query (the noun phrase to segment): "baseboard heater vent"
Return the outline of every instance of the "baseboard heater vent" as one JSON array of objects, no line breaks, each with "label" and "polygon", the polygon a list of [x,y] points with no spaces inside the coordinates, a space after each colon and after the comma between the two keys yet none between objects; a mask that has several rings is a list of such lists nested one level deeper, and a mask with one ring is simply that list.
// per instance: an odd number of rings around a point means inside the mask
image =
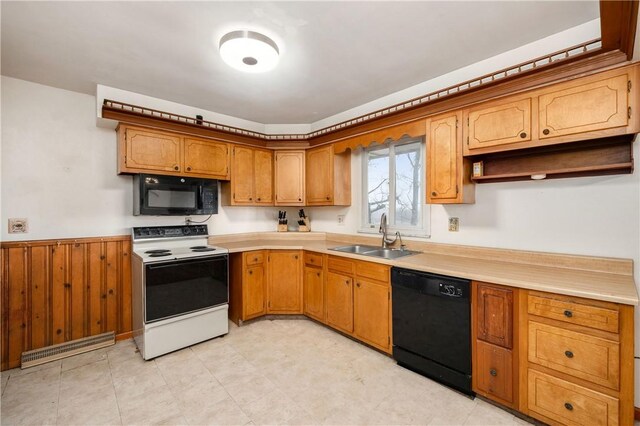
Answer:
[{"label": "baseboard heater vent", "polygon": [[115,344],[115,334],[114,331],[79,339],[34,350],[23,352],[21,356],[21,368],[23,369],[86,352],[105,347],[110,346]]}]

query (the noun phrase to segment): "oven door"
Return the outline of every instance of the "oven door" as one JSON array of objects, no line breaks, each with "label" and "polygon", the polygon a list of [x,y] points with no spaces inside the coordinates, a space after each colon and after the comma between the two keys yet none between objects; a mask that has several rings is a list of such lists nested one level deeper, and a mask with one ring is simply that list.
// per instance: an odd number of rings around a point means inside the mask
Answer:
[{"label": "oven door", "polygon": [[153,263],[145,265],[145,277],[144,281],[145,295],[145,324],[228,303],[228,255],[212,256]]}]

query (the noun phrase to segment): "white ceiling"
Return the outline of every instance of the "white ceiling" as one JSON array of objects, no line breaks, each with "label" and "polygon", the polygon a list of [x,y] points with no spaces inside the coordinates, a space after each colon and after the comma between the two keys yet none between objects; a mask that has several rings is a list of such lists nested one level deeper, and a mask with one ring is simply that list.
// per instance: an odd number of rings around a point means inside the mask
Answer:
[{"label": "white ceiling", "polygon": [[[598,2],[514,1],[506,2],[191,2],[17,2],[1,1],[1,70],[4,75],[94,95],[97,83],[262,123],[310,123],[470,64],[597,18]],[[281,60],[276,70],[263,74],[243,74],[225,65],[217,53],[218,40],[224,33],[237,29],[249,29],[261,31],[275,40],[281,48]]]}]

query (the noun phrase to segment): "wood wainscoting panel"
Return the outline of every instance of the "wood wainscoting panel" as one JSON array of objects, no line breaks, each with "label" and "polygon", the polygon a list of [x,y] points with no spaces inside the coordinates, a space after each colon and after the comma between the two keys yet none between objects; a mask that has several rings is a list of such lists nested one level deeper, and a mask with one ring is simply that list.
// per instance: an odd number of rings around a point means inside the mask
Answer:
[{"label": "wood wainscoting panel", "polygon": [[131,333],[131,241],[129,236],[72,239],[8,242],[1,244],[2,331],[1,370],[19,367],[22,352],[111,331],[119,335]]}]

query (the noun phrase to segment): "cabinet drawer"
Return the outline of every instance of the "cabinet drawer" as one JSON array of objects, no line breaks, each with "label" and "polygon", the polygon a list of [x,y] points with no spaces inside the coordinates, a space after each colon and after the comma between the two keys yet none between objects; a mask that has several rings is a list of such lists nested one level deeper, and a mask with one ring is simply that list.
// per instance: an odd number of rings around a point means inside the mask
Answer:
[{"label": "cabinet drawer", "polygon": [[619,333],[619,314],[617,310],[609,309],[601,307],[545,297],[529,295],[528,300],[528,313],[556,320],[610,332]]},{"label": "cabinet drawer", "polygon": [[318,254],[305,252],[304,255],[304,261],[306,265],[315,266],[321,267],[323,264],[323,259],[322,255]]},{"label": "cabinet drawer", "polygon": [[530,362],[544,366],[560,372],[617,390],[620,382],[620,350],[619,343],[585,334],[531,321],[529,321],[529,347],[528,358]]},{"label": "cabinet drawer", "polygon": [[386,265],[379,264],[367,262],[357,262],[356,267],[357,275],[359,276],[368,278],[388,283],[390,279],[389,272],[390,268]]},{"label": "cabinet drawer", "polygon": [[477,359],[477,364],[474,368],[474,371],[477,376],[477,386],[478,390],[487,394],[498,398],[509,403],[513,402],[513,367],[512,351],[501,347],[486,343],[481,341],[476,341]]},{"label": "cabinet drawer", "polygon": [[572,425],[617,425],[619,420],[619,400],[603,394],[557,378],[529,369],[528,378],[528,407],[532,415],[536,413],[563,424]]},{"label": "cabinet drawer", "polygon": [[333,271],[342,272],[348,274],[353,274],[355,270],[354,262],[349,260],[335,257],[328,257],[328,269]]},{"label": "cabinet drawer", "polygon": [[258,252],[250,252],[244,253],[245,258],[244,256],[245,265],[248,266],[253,265],[260,264],[264,263],[264,252],[260,251],[256,251]]}]

